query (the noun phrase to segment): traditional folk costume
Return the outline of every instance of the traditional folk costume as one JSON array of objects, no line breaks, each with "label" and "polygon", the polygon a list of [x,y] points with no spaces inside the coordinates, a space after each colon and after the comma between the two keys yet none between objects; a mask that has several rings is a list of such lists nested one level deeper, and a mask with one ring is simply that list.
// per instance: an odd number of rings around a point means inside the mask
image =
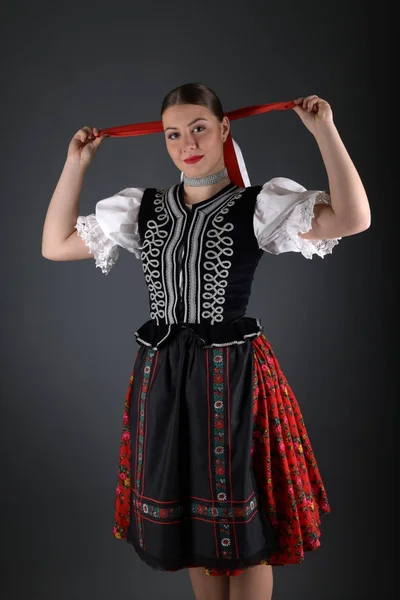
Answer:
[{"label": "traditional folk costume", "polygon": [[[239,575],[246,567],[258,564],[285,565],[303,562],[305,552],[320,547],[320,516],[331,511],[299,406],[265,335],[260,319],[246,315],[254,274],[263,253],[300,252],[307,258],[329,254],[340,239],[306,240],[297,235],[310,229],[315,204],[331,202],[325,191],[311,191],[287,178],[273,178],[261,186],[250,186],[240,150],[230,136],[225,145],[225,163],[232,181],[214,196],[190,206],[184,202],[183,183],[164,189],[130,187],[97,203],[94,214],[78,217],[76,228],[103,273],[107,274],[115,263],[121,246],[140,259],[149,296],[150,318],[135,331],[138,348],[128,386],[124,410],[115,505],[114,536],[130,542],[142,560],[155,569],[172,571],[202,565],[210,575]],[[146,134],[162,130],[160,122],[102,130],[110,136]],[[289,109],[295,104],[288,102],[253,107],[226,114],[232,119],[270,110]]]}]

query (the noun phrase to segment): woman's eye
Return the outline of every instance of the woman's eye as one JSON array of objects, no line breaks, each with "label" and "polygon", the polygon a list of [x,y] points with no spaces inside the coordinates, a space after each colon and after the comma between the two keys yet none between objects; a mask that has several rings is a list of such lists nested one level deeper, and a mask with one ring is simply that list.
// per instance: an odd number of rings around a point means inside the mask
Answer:
[{"label": "woman's eye", "polygon": [[[168,135],[168,139],[172,141],[178,139],[179,135],[178,133],[172,133]],[[201,133],[206,128],[203,126],[196,126],[193,130],[193,132],[197,133]]]}]

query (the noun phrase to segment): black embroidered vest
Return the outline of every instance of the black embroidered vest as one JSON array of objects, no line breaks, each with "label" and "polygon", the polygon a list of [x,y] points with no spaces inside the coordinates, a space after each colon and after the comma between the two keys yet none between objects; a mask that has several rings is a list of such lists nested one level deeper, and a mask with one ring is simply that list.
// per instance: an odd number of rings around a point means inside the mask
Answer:
[{"label": "black embroidered vest", "polygon": [[158,327],[158,343],[162,334],[168,335],[173,327],[191,323],[195,328],[209,331],[212,325],[215,331],[232,330],[232,323],[240,323],[245,315],[255,271],[263,252],[258,246],[253,227],[255,205],[261,186],[241,188],[231,183],[215,195],[188,208],[184,201],[182,183],[165,190],[147,188],[144,193],[139,214],[139,231],[142,249],[142,266],[149,294],[150,320],[147,325],[147,338],[149,327]]}]

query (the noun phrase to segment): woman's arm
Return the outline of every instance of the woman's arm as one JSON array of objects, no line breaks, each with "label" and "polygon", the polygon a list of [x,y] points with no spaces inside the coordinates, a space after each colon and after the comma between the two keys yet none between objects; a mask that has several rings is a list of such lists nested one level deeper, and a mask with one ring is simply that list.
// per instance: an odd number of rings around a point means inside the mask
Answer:
[{"label": "woman's arm", "polygon": [[331,200],[331,205],[321,204],[316,205],[314,209],[314,218],[312,222],[312,228],[308,233],[298,234],[305,239],[322,239],[342,237],[352,235],[366,230],[370,225],[371,219],[369,203],[363,184],[357,171],[334,124],[331,108],[328,103],[317,96],[296,99],[297,106],[293,109],[298,114],[309,131],[313,134],[319,147],[326,169],[329,182],[329,189]]},{"label": "woman's arm", "polygon": [[82,258],[91,258],[87,247],[74,228],[78,216],[80,195],[82,190],[85,172],[84,168],[67,160],[55,189],[48,208],[45,220],[42,239],[42,255],[46,258],[52,260],[72,260]]},{"label": "woman's arm", "polygon": [[80,195],[83,187],[84,175],[100,144],[105,136],[95,138],[97,130],[86,126],[77,132],[71,140],[66,161],[48,208],[45,220],[42,238],[42,255],[48,259],[58,261],[78,260],[94,257],[88,251],[88,247],[78,235],[75,227],[78,216]]}]

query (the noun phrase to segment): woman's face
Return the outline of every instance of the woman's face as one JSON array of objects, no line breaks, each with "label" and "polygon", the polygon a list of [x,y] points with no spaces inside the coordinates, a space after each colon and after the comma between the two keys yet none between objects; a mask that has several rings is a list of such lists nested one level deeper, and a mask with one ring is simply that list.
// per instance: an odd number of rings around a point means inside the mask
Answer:
[{"label": "woman's face", "polygon": [[188,177],[201,177],[218,172],[224,168],[223,145],[228,135],[230,126],[229,121],[225,116],[221,123],[208,108],[202,106],[190,104],[178,104],[170,107],[164,111],[162,119],[168,153],[176,166],[181,171]]}]

